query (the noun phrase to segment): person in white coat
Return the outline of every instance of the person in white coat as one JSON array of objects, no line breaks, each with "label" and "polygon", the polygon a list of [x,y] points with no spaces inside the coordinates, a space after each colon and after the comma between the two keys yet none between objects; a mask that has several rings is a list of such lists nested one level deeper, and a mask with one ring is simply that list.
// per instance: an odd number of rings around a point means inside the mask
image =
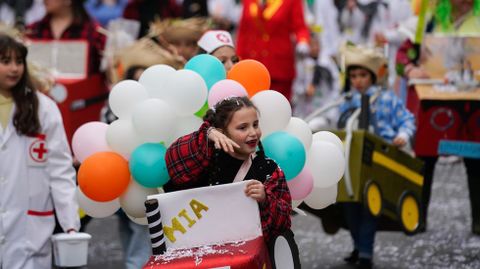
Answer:
[{"label": "person in white coat", "polygon": [[50,269],[52,259],[50,238],[55,227],[55,214],[64,232],[74,232],[79,230],[78,204],[75,198],[75,172],[72,166],[72,160],[60,113],[55,103],[44,95],[28,87],[28,76],[26,60],[27,50],[23,44],[6,35],[0,35],[0,228],[0,269]]}]

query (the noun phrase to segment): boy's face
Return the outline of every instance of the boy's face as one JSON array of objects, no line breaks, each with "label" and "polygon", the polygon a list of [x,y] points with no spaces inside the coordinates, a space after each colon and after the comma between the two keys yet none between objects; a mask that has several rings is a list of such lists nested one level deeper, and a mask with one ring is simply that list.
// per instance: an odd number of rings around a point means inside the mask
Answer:
[{"label": "boy's face", "polygon": [[373,83],[371,74],[367,69],[361,68],[355,68],[357,69],[350,70],[348,76],[349,79],[353,88],[357,90],[361,93],[365,93],[372,84]]}]

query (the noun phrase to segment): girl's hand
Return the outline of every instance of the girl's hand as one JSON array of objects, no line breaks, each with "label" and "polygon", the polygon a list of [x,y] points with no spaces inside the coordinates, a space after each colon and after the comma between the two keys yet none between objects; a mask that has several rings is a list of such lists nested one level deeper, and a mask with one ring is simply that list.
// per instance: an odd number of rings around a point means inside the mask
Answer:
[{"label": "girl's hand", "polygon": [[264,202],[266,198],[265,188],[263,184],[260,181],[256,180],[252,180],[248,182],[246,186],[245,193],[247,196],[252,198],[258,202]]},{"label": "girl's hand", "polygon": [[239,148],[240,148],[240,146],[221,132],[221,131],[215,128],[211,127],[207,130],[207,135],[210,140],[214,142],[214,145],[216,149],[220,149],[220,148],[224,151],[228,153],[233,153],[234,151],[234,147]]}]

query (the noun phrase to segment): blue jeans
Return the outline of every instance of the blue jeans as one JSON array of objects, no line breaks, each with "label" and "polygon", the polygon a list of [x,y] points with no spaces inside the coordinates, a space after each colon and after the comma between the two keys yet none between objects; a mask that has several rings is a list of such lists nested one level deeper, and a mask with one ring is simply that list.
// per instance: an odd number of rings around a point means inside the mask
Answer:
[{"label": "blue jeans", "polygon": [[359,258],[373,258],[373,249],[377,223],[377,219],[365,208],[363,204],[359,203],[344,203],[343,206],[344,212],[344,216],[354,244],[354,249],[359,251]]},{"label": "blue jeans", "polygon": [[137,269],[142,268],[147,262],[152,254],[148,226],[140,225],[130,220],[121,209],[117,213],[119,220],[119,225],[120,235],[121,241],[125,255],[125,269]]}]

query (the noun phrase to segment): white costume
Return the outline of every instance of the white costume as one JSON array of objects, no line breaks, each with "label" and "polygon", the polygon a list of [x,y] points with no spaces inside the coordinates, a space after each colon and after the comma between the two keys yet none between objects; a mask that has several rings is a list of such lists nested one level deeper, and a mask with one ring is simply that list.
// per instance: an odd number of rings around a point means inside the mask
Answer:
[{"label": "white costume", "polygon": [[42,132],[35,137],[29,137],[17,134],[11,119],[4,131],[0,125],[0,269],[51,269],[51,245],[50,240],[55,224],[55,213],[64,231],[74,229],[78,231],[80,224],[78,213],[78,206],[75,196],[75,172],[72,166],[72,160],[60,113],[55,103],[43,94],[38,93],[39,105],[38,113]]}]

